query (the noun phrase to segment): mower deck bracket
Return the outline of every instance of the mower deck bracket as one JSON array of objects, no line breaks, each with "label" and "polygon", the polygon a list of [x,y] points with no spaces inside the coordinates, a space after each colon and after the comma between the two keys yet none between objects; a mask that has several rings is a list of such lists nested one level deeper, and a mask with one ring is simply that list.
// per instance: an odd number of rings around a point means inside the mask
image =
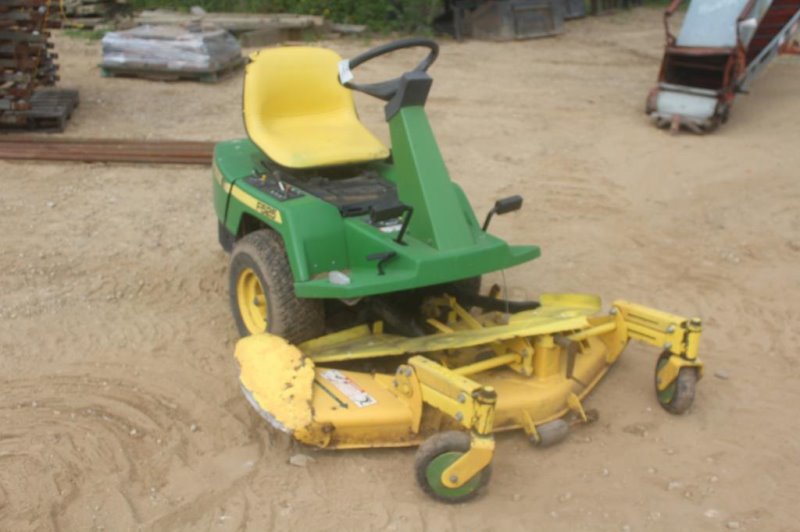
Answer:
[{"label": "mower deck bracket", "polygon": [[521,357],[518,354],[512,353],[504,355],[497,356],[468,365],[457,368],[452,370],[454,374],[465,376],[477,374],[489,370],[508,365],[516,364],[518,365],[522,363]]},{"label": "mower deck bracket", "polygon": [[574,393],[570,393],[567,399],[567,403],[570,409],[574,411],[581,419],[585,423],[589,423],[589,418],[586,413],[578,396]]},{"label": "mower deck bracket", "polygon": [[455,298],[451,298],[454,311],[467,327],[471,329],[480,329],[483,327],[479,321],[473,316],[464,308],[456,302]]},{"label": "mower deck bracket", "polygon": [[460,487],[466,483],[491,463],[493,457],[495,446],[494,438],[490,435],[488,436],[482,435],[472,432],[470,449],[460,457],[442,472],[441,480],[444,485],[450,488],[456,488]]},{"label": "mower deck bracket", "polygon": [[504,341],[503,344],[507,347],[509,351],[517,355],[517,359],[509,364],[510,368],[520,374],[530,378],[534,373],[534,357],[535,349],[528,338],[515,338]]},{"label": "mower deck bracket", "polygon": [[523,430],[534,443],[538,443],[541,439],[541,436],[539,434],[534,421],[530,414],[527,410],[521,410],[521,413],[519,423]]},{"label": "mower deck bracket", "polygon": [[689,319],[643,306],[623,301],[615,301],[614,306],[617,311],[616,318],[621,320],[625,328],[625,336],[662,348],[664,353],[670,353],[669,362],[660,369],[656,377],[657,390],[662,391],[673,383],[683,367],[692,367],[696,369],[698,378],[703,375],[703,364],[699,358],[699,342],[703,324],[699,318]]},{"label": "mower deck bracket", "polygon": [[418,377],[424,402],[436,408],[459,423],[463,427],[484,435],[491,433],[493,425],[496,394],[493,388],[489,386],[484,386],[437,363],[423,356],[415,356],[409,359],[409,364]]},{"label": "mower deck bracket", "polygon": [[421,385],[413,367],[404,364],[398,367],[392,383],[396,391],[406,402],[411,412],[411,431],[415,434],[419,432],[422,417],[423,403],[423,395]]},{"label": "mower deck bracket", "polygon": [[623,301],[616,301],[614,306],[622,317],[627,327],[627,336],[634,339],[656,346],[688,360],[695,360],[698,356],[699,337],[702,330],[702,324],[699,318],[689,319],[647,307]]},{"label": "mower deck bracket", "polygon": [[663,391],[669,387],[678,377],[680,370],[685,367],[690,367],[697,368],[698,372],[698,378],[702,373],[702,365],[698,366],[697,362],[686,360],[677,356],[674,355],[670,356],[668,362],[656,373],[656,387],[659,392]]},{"label": "mower deck bracket", "polygon": [[438,320],[433,318],[429,318],[425,321],[440,332],[447,333],[453,333],[454,329],[445,324]]},{"label": "mower deck bracket", "polygon": [[611,320],[610,322],[601,324],[596,326],[567,336],[567,339],[573,342],[580,342],[589,337],[604,334],[613,331],[617,328],[617,324]]}]

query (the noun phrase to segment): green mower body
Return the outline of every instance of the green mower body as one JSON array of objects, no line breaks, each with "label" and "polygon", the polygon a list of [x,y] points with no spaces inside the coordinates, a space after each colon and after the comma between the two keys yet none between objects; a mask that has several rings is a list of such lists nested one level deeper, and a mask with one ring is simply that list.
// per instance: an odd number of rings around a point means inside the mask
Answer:
[{"label": "green mower body", "polygon": [[[267,228],[281,235],[294,279],[295,294],[299,298],[335,298],[344,300],[401,291],[456,281],[507,268],[535,259],[541,253],[537,246],[513,246],[483,230],[462,189],[450,179],[422,104],[401,107],[389,120],[392,147],[389,159],[355,165],[294,171],[275,164],[249,139],[220,142],[215,149],[213,171],[214,203],[220,229],[220,242],[229,252],[233,243],[251,232]],[[407,227],[398,241],[405,222]]]}]

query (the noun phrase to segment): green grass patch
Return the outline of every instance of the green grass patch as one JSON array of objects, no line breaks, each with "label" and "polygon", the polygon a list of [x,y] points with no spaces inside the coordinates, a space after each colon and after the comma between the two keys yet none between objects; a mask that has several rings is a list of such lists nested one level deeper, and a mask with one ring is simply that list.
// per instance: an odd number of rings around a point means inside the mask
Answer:
[{"label": "green grass patch", "polygon": [[97,41],[102,39],[106,32],[107,31],[101,30],[95,30],[81,29],[72,28],[68,29],[65,29],[63,33],[68,36],[72,38],[81,39],[91,41]]}]

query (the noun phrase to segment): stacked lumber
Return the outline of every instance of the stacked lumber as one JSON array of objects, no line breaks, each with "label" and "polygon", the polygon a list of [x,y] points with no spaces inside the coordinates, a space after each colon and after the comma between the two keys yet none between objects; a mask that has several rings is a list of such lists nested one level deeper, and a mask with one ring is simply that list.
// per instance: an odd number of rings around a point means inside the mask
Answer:
[{"label": "stacked lumber", "polygon": [[134,20],[137,24],[162,25],[179,25],[194,22],[198,20],[235,33],[258,30],[266,26],[275,26],[285,29],[302,29],[324,26],[324,18],[320,16],[287,14],[222,13],[218,12],[210,13],[202,12],[195,14],[158,9],[142,11]]},{"label": "stacked lumber", "polygon": [[138,25],[162,25],[175,26],[200,25],[217,27],[228,31],[237,36],[245,46],[258,46],[285,40],[302,40],[307,32],[318,32],[325,26],[325,19],[320,16],[288,14],[221,13],[221,12],[208,13],[198,9],[193,13],[185,13],[158,9],[143,11],[134,18],[134,23]]},{"label": "stacked lumber", "polygon": [[[128,0],[61,0],[65,17],[64,26],[85,29],[93,29],[104,21],[110,20],[120,13],[126,13],[129,11]],[[53,0],[54,3],[60,0]]]}]

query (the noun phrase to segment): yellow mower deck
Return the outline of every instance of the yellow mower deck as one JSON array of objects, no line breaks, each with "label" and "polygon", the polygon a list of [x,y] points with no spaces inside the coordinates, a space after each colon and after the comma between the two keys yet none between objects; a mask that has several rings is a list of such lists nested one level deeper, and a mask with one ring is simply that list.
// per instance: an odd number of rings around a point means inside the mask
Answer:
[{"label": "yellow mower deck", "polygon": [[[236,350],[242,387],[253,406],[274,425],[304,443],[324,448],[386,447],[415,445],[446,429],[470,430],[470,449],[444,468],[441,478],[442,490],[457,490],[488,465],[493,453],[492,431],[522,428],[534,442],[543,440],[542,429],[572,412],[577,419],[588,420],[581,401],[597,385],[632,337],[663,349],[657,372],[657,394],[674,387],[682,368],[693,368],[699,378],[702,368],[697,352],[701,323],[623,301],[615,301],[609,314],[599,316],[600,300],[587,295],[544,295],[539,308],[515,314],[508,319],[496,312],[473,316],[447,296],[432,302],[427,310],[428,322],[441,332],[416,339],[383,334],[381,323],[358,327],[312,340],[296,347],[275,336],[263,334],[241,339]],[[354,361],[367,360],[388,371],[352,371]]]}]

